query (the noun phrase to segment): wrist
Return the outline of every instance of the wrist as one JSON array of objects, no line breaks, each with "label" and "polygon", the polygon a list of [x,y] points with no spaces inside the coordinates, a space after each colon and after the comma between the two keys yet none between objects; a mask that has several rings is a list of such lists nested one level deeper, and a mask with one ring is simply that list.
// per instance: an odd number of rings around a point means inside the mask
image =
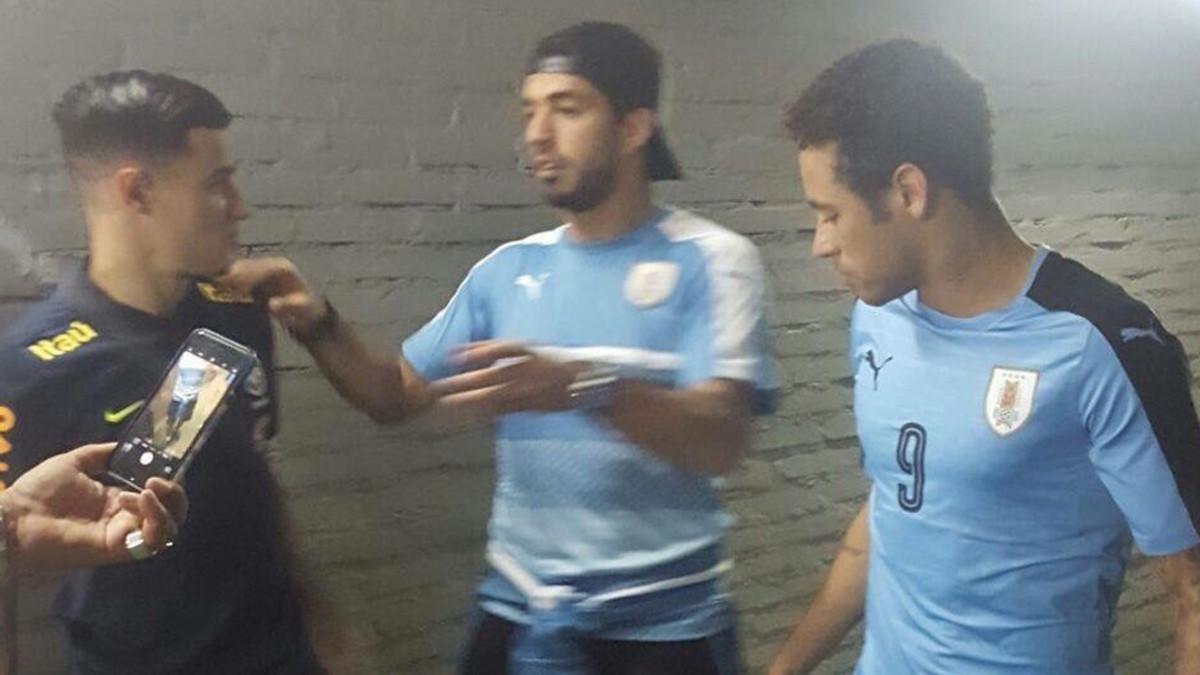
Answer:
[{"label": "wrist", "polygon": [[288,328],[291,335],[300,343],[306,345],[315,344],[331,336],[335,331],[340,321],[340,315],[327,297],[323,297],[322,301],[323,311],[319,317],[304,328]]},{"label": "wrist", "polygon": [[591,412],[603,412],[610,409],[616,400],[622,384],[619,367],[601,363],[582,362],[574,378],[567,386],[567,395],[571,408]]}]

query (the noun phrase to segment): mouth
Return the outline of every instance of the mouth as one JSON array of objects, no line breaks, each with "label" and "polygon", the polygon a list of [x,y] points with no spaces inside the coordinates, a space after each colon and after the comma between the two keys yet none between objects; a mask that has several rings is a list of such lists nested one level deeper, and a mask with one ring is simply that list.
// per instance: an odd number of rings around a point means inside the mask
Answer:
[{"label": "mouth", "polygon": [[538,159],[531,164],[529,173],[537,180],[544,183],[552,183],[558,180],[565,168],[562,162],[549,159]]}]

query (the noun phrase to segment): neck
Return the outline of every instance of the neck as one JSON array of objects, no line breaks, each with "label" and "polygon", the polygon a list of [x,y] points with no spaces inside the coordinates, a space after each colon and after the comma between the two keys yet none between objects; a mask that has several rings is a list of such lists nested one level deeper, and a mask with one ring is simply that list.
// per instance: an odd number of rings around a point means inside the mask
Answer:
[{"label": "neck", "polygon": [[573,239],[582,242],[597,242],[611,240],[631,231],[649,219],[655,208],[652,201],[650,183],[638,175],[635,180],[622,180],[618,177],[618,184],[612,195],[595,207],[585,212],[568,212],[565,219],[570,223],[569,232]]},{"label": "neck", "polygon": [[922,280],[918,287],[918,295],[922,303],[942,313],[957,317],[970,317],[1008,305],[1022,290],[1036,249],[1018,236],[1008,222],[999,204],[993,200],[986,208],[976,211],[959,203],[949,204],[939,226],[929,228],[930,240],[921,249],[928,252],[924,259]]},{"label": "neck", "polygon": [[152,264],[151,258],[135,238],[127,234],[133,229],[122,223],[110,222],[102,216],[88,216],[89,258],[87,273],[92,283],[114,301],[152,315],[162,316],[170,313],[184,297],[190,281],[176,272],[161,269]]}]

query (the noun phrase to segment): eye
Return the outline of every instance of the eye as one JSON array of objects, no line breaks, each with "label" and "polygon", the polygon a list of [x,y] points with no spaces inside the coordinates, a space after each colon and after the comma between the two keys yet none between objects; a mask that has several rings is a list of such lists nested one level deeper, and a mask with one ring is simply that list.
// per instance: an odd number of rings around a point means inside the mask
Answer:
[{"label": "eye", "polygon": [[838,214],[835,213],[831,214],[825,214],[820,216],[819,223],[826,225],[836,225],[838,218]]}]

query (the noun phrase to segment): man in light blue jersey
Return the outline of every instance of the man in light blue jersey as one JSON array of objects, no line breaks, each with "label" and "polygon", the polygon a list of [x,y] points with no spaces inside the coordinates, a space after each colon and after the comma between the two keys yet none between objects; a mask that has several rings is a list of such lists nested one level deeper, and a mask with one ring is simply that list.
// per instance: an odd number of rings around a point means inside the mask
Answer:
[{"label": "man in light blue jersey", "polygon": [[1110,632],[1131,542],[1161,567],[1176,608],[1176,672],[1200,673],[1200,561],[1195,524],[1200,504],[1200,431],[1189,389],[1191,379],[1184,350],[1147,307],[1078,263],[1020,239],[993,196],[990,116],[983,87],[940,49],[898,39],[863,48],[828,67],[789,109],[785,121],[798,145],[801,182],[817,217],[812,253],[831,260],[858,299],[852,311],[850,356],[855,382],[855,416],[871,495],[846,534],[826,581],[770,668],[772,675],[809,673],[865,615],[865,641],[855,672],[862,675],[1099,675],[1112,673]]},{"label": "man in light blue jersey", "polygon": [[650,182],[680,177],[657,120],[659,55],[647,42],[622,25],[591,22],[570,27],[541,40],[529,59],[521,92],[527,165],[542,195],[567,221],[562,226],[502,246],[474,266],[444,309],[403,344],[403,355],[369,349],[284,260],[248,261],[235,270],[230,282],[271,295],[270,308],[305,344],[342,395],[379,421],[399,421],[434,406],[494,420],[498,473],[486,556],[493,569],[479,589],[480,612],[463,659],[462,672],[470,674],[726,675],[738,669],[732,612],[717,577],[728,567],[722,550],[727,517],[719,506],[712,478],[731,469],[749,446],[749,415],[771,410],[776,384],[764,318],[764,270],[750,241],[694,214],[654,204]]}]

